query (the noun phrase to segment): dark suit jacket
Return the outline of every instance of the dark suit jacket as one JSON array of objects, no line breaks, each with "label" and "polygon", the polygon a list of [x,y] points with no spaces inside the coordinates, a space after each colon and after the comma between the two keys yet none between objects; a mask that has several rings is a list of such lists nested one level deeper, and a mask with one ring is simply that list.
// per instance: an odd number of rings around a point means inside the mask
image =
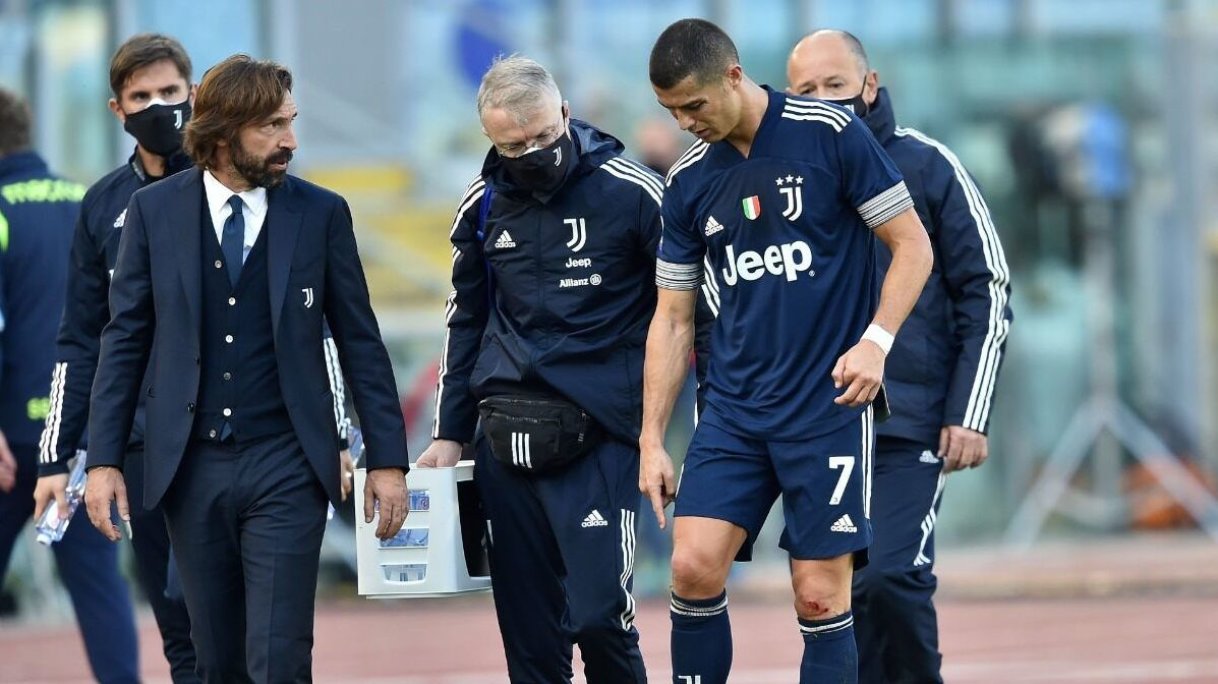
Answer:
[{"label": "dark suit jacket", "polygon": [[[299,443],[332,502],[339,502],[339,473],[333,403],[323,351],[323,317],[329,322],[364,434],[367,468],[408,467],[405,430],[391,364],[374,316],[346,202],[335,193],[289,175],[282,185],[268,191],[267,238],[269,286],[276,357],[284,400]],[[144,505],[154,508],[170,486],[191,436],[200,384],[200,353],[202,296],[201,251],[204,194],[201,170],[191,169],[134,193],[129,205],[110,291],[111,320],[102,333],[100,358],[91,396],[89,466],[121,466],[148,358],[155,359],[148,377]]]}]

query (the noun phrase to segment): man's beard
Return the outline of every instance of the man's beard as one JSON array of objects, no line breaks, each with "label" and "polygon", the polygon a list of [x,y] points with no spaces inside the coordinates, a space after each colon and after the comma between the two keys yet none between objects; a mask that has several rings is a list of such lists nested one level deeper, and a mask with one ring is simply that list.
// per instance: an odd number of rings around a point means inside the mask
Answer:
[{"label": "man's beard", "polygon": [[287,171],[271,171],[269,167],[272,163],[287,164],[293,157],[291,150],[283,149],[266,157],[261,159],[251,154],[247,153],[238,140],[233,142],[231,155],[233,166],[240,176],[253,187],[273,188],[281,184],[286,176]]}]

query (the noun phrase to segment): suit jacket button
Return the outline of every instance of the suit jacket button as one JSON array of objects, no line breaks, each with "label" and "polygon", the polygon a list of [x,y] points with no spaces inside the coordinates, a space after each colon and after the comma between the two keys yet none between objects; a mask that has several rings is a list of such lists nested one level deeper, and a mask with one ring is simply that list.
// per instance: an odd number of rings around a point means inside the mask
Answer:
[{"label": "suit jacket button", "polygon": [[193,413],[195,409],[195,403],[191,402],[187,404],[187,411]]}]

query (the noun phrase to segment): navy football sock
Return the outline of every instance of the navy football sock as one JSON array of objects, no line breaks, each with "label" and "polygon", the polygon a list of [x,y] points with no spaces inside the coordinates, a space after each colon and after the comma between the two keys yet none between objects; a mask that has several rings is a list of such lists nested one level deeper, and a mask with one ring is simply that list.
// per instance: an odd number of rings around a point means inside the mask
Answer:
[{"label": "navy football sock", "polygon": [[727,681],[732,659],[732,640],[727,608],[728,603],[725,591],[717,597],[709,599],[684,599],[674,593],[671,597],[670,614],[672,623],[671,646],[674,684],[723,684]]},{"label": "navy football sock", "polygon": [[828,619],[812,621],[802,619],[798,620],[805,645],[800,674],[800,684],[858,684],[858,654],[854,634],[852,612],[848,612]]}]

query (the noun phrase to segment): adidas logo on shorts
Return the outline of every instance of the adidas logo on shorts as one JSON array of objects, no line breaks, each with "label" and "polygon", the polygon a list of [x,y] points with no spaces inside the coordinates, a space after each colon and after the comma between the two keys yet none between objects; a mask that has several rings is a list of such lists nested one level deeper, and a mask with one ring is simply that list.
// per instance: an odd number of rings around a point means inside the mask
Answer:
[{"label": "adidas logo on shorts", "polygon": [[857,533],[857,528],[848,514],[844,514],[830,528],[831,532],[852,533]]},{"label": "adidas logo on shorts", "polygon": [[595,509],[587,515],[581,524],[581,528],[602,527],[607,527],[609,523],[599,512],[599,511]]},{"label": "adidas logo on shorts", "polygon": [[517,245],[511,236],[509,232],[506,230],[500,234],[494,245],[495,248],[500,249],[515,248]]},{"label": "adidas logo on shorts", "polygon": [[713,216],[709,216],[704,228],[705,235],[708,236],[712,235],[723,230],[724,226],[717,221]]}]

